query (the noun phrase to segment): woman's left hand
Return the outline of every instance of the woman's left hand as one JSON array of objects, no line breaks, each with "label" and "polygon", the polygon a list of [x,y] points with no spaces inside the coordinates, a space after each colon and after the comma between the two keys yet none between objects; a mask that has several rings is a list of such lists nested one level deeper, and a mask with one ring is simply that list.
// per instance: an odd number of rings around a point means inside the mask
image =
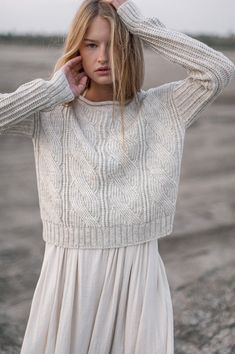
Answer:
[{"label": "woman's left hand", "polygon": [[111,4],[112,4],[117,10],[119,6],[120,6],[128,0],[104,0],[107,2]]}]

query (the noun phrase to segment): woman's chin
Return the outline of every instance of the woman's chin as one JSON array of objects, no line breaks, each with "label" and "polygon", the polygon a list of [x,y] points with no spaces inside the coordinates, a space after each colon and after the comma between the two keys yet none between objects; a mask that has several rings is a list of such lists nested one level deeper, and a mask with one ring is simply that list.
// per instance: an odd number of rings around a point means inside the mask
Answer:
[{"label": "woman's chin", "polygon": [[113,85],[112,79],[108,77],[103,76],[103,77],[96,78],[95,80],[92,80],[94,84],[95,83],[97,85]]}]

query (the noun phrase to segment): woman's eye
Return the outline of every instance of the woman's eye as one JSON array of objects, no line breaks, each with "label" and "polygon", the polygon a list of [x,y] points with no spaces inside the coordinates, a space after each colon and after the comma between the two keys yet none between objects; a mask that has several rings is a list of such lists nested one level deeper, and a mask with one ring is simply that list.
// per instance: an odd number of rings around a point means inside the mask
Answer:
[{"label": "woman's eye", "polygon": [[97,45],[95,43],[91,43],[86,46],[90,48],[95,48]]}]

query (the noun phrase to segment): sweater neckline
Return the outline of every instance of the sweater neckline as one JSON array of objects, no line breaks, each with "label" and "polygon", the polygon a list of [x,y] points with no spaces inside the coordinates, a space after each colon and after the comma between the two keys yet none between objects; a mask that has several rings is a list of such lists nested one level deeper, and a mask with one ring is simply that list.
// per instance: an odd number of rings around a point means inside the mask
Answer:
[{"label": "sweater neckline", "polygon": [[[83,102],[90,106],[104,106],[108,105],[109,106],[114,104],[115,105],[119,105],[119,101],[109,101],[111,100],[103,101],[96,101],[98,102],[89,100],[88,99],[81,95],[77,97],[78,100]],[[130,99],[126,101],[125,105],[129,104],[132,100]]]}]

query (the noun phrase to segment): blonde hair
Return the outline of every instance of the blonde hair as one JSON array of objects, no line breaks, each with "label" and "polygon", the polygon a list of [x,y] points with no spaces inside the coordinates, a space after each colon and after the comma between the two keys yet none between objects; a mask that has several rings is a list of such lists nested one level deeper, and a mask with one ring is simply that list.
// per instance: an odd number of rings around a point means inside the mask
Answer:
[{"label": "blonde hair", "polygon": [[[110,4],[105,1],[99,0],[84,0],[75,15],[66,38],[64,47],[63,54],[58,60],[55,65],[54,72],[61,68],[65,63],[79,54],[79,48],[88,29],[92,21],[95,17],[100,16],[109,22],[111,30],[110,57],[110,63],[112,75],[113,87],[113,101],[119,101],[122,119],[122,129],[124,137],[123,114],[126,100],[134,99],[138,102],[137,92],[141,89],[144,78],[144,64],[143,45],[139,37],[129,32],[127,28],[117,13],[116,9]],[[87,87],[91,86],[88,79]],[[114,105],[113,110],[114,113]]]}]

